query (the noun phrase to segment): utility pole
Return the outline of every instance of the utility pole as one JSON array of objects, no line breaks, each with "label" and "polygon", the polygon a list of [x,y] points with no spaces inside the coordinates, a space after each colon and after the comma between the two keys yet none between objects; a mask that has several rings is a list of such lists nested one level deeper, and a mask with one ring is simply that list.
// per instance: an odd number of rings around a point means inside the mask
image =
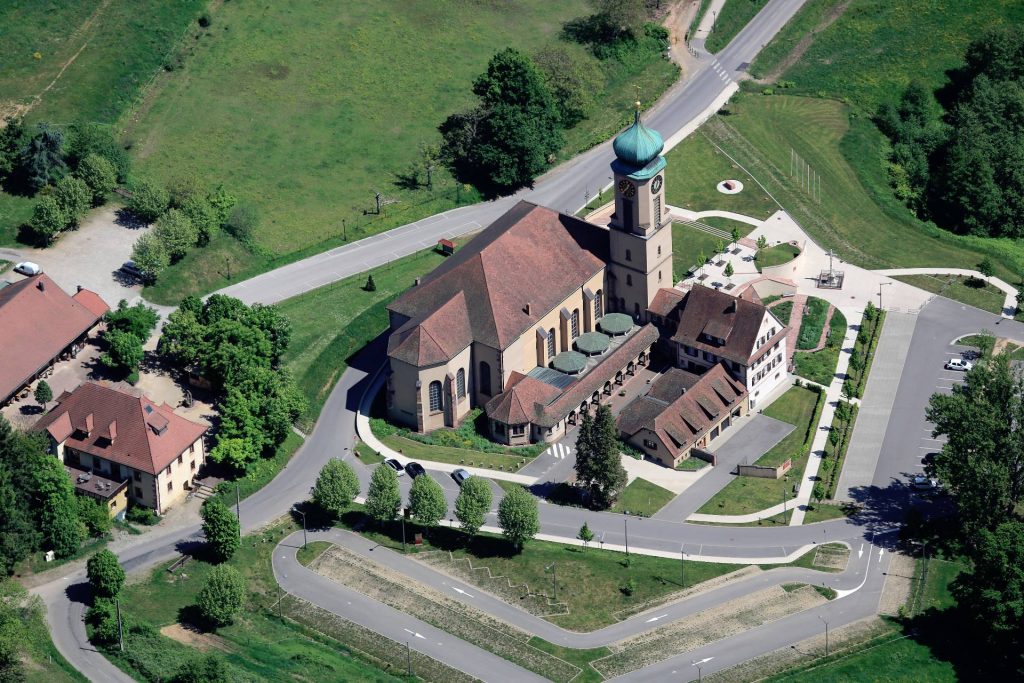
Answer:
[{"label": "utility pole", "polygon": [[304,537],[303,548],[304,549],[306,548],[308,541],[307,534],[306,517],[306,513],[293,506],[294,511],[302,516],[303,530]]},{"label": "utility pole", "polygon": [[823,623],[825,627],[825,656],[827,657],[829,654],[829,622],[820,615],[817,616]]},{"label": "utility pole", "polygon": [[685,587],[685,558],[684,545],[681,545],[680,553],[681,555],[681,562],[680,566],[681,572],[681,587]]},{"label": "utility pole", "polygon": [[878,307],[880,311],[882,308],[882,287],[887,286],[893,284],[890,282],[879,282],[879,295],[878,293],[879,300],[879,305]]},{"label": "utility pole", "polygon": [[119,648],[121,652],[124,652],[123,629],[119,606],[119,600],[115,600],[116,613],[117,619],[118,632]]},{"label": "utility pole", "polygon": [[347,228],[346,219],[342,218],[343,228],[343,241],[347,241]]},{"label": "utility pole", "polygon": [[241,528],[240,505],[240,491],[239,486],[240,485],[236,484],[236,516],[239,522],[239,536],[241,539],[242,533]]},{"label": "utility pole", "polygon": [[624,511],[624,524],[625,546],[625,550],[627,557],[629,556],[628,537],[628,511]]},{"label": "utility pole", "polygon": [[783,508],[784,524],[788,525],[787,506],[787,500],[785,486],[785,482],[782,489],[782,500]]},{"label": "utility pole", "polygon": [[413,675],[411,660],[411,649],[408,640],[407,643],[407,675],[411,678]]},{"label": "utility pole", "polygon": [[405,526],[404,522],[405,518],[405,511],[404,508],[400,517],[401,521],[402,535],[403,553],[407,553]]}]

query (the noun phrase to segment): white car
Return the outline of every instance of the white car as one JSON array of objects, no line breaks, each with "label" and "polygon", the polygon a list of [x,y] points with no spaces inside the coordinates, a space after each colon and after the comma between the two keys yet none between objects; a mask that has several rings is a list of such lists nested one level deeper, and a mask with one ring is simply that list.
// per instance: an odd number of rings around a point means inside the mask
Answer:
[{"label": "white car", "polygon": [[945,369],[963,371],[967,371],[972,370],[973,364],[960,358],[954,358],[945,363]]},{"label": "white car", "polygon": [[36,263],[25,261],[26,262],[21,262],[15,265],[14,270],[16,272],[28,276],[34,276],[42,273],[42,268]]}]

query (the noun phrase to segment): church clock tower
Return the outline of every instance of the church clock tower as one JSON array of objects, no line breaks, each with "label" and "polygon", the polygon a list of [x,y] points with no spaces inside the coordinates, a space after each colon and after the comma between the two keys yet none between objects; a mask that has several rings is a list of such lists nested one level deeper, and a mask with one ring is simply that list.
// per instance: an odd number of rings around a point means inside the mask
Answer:
[{"label": "church clock tower", "polygon": [[671,222],[667,218],[664,196],[664,170],[667,163],[661,153],[665,144],[659,133],[643,125],[640,119],[640,105],[638,101],[634,123],[614,139],[613,146],[616,158],[611,165],[614,176],[615,210],[610,223],[609,303],[614,309],[629,314],[638,322],[647,320],[647,310],[659,288],[673,286]]}]

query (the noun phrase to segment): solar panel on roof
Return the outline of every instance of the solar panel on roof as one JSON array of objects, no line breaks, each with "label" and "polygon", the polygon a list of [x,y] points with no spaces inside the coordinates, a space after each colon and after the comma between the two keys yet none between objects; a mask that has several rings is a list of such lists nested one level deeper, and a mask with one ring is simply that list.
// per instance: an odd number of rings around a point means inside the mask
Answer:
[{"label": "solar panel on roof", "polygon": [[528,376],[555,387],[560,390],[564,389],[572,384],[576,381],[575,377],[562,373],[550,368],[540,367],[536,367],[528,373]]}]

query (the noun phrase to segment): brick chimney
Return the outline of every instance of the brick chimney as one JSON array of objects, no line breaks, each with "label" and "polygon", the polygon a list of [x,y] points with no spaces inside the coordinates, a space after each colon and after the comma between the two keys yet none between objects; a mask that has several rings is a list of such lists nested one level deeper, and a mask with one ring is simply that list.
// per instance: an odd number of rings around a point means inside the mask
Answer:
[{"label": "brick chimney", "polygon": [[37,282],[36,286],[39,291],[45,291],[45,284],[44,280],[40,278]]},{"label": "brick chimney", "polygon": [[531,303],[527,302],[523,310],[527,315],[531,315],[532,307]]},{"label": "brick chimney", "polygon": [[85,419],[85,431],[87,435],[91,434],[94,426],[94,418],[93,413],[89,413]]},{"label": "brick chimney", "polygon": [[117,432],[116,419],[110,423],[108,429],[110,443],[113,444],[117,436]]}]

